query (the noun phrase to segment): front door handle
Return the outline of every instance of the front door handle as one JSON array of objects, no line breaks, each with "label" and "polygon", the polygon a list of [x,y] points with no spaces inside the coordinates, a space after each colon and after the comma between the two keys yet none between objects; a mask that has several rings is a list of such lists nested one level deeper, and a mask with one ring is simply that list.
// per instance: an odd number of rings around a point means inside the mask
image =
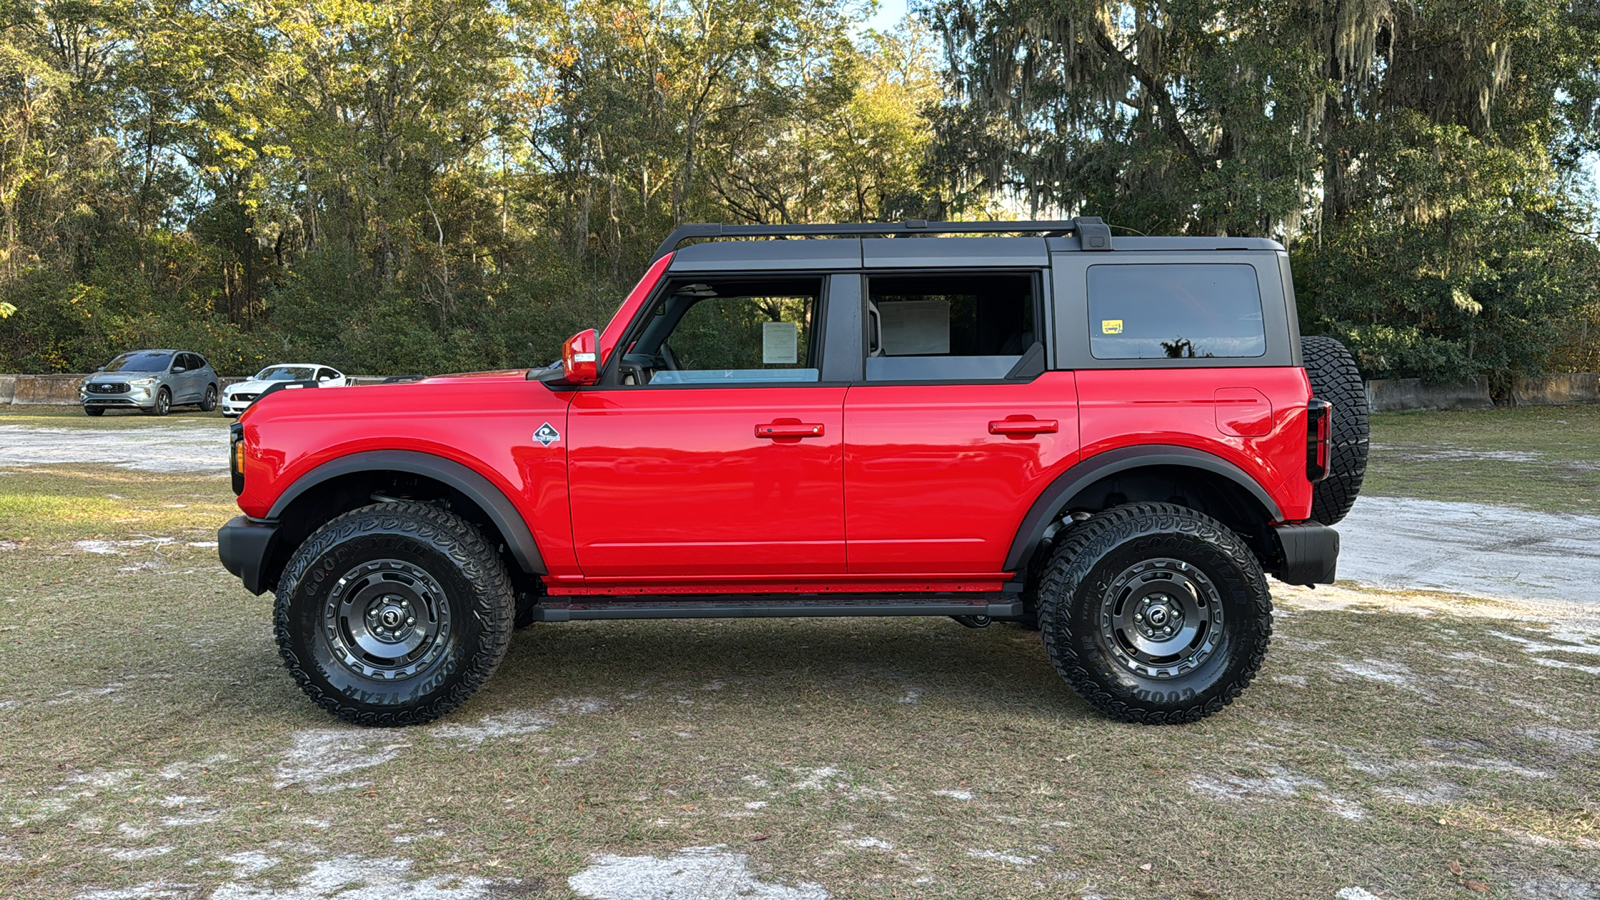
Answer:
[{"label": "front door handle", "polygon": [[755,436],[759,438],[772,439],[794,439],[819,437],[824,435],[825,429],[823,423],[805,423],[793,421],[783,421],[755,425]]},{"label": "front door handle", "polygon": [[1012,437],[1026,437],[1040,434],[1055,433],[1059,432],[1059,421],[1054,419],[1041,420],[1030,418],[1014,418],[988,422],[988,430],[990,434]]}]

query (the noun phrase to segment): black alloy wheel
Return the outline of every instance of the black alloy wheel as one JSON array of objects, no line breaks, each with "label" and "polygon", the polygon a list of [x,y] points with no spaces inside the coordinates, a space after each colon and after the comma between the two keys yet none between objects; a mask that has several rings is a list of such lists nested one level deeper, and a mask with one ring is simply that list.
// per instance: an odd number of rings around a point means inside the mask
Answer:
[{"label": "black alloy wheel", "polygon": [[1154,724],[1192,722],[1223,709],[1249,684],[1259,669],[1271,637],[1271,600],[1259,562],[1240,538],[1222,524],[1194,510],[1170,504],[1146,503],[1115,507],[1068,527],[1043,570],[1039,591],[1039,624],[1044,645],[1059,674],[1092,706],[1116,720]]},{"label": "black alloy wheel", "polygon": [[339,516],[313,533],[293,554],[281,578],[275,605],[275,630],[282,658],[301,688],[320,705],[351,723],[374,726],[404,726],[432,721],[466,702],[496,668],[508,646],[516,603],[501,558],[473,526],[450,512],[428,505],[402,502],[371,505]]}]

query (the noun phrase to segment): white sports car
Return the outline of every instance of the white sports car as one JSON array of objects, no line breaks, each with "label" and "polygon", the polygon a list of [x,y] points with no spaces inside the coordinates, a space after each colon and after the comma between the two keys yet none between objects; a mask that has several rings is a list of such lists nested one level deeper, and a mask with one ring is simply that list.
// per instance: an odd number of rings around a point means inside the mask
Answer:
[{"label": "white sports car", "polygon": [[240,415],[264,392],[276,384],[287,382],[315,382],[318,387],[342,387],[346,385],[345,374],[326,366],[296,363],[292,364],[275,364],[262,369],[252,379],[232,385],[224,389],[220,405],[223,415],[231,417]]}]

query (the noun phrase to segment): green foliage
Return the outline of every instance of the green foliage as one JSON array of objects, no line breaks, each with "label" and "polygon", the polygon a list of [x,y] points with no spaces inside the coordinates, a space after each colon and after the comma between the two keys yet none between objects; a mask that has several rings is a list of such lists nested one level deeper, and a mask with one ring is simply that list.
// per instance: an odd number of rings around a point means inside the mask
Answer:
[{"label": "green foliage", "polygon": [[928,0],[917,18],[886,34],[857,31],[868,6],[853,0],[265,0],[251,5],[202,0],[8,0],[0,5],[0,370],[81,371],[130,346],[188,346],[236,373],[282,358],[319,359],[355,372],[427,372],[544,364],[572,331],[603,324],[664,234],[682,221],[805,222],[1089,212],[1134,232],[1266,235],[1285,241],[1294,254],[1306,330],[1344,335],[1370,374],[1507,378],[1550,368],[1600,365],[1600,284],[1585,163],[1600,149],[1600,17],[1561,1],[1326,0]]}]

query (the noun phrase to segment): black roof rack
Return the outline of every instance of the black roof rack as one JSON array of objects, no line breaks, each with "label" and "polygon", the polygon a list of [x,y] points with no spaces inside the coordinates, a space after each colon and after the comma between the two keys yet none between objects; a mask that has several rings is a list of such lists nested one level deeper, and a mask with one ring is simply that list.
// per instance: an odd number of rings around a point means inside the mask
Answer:
[{"label": "black roof rack", "polygon": [[895,223],[822,224],[810,225],[725,225],[720,223],[686,224],[675,229],[659,247],[651,260],[651,264],[675,250],[686,241],[698,238],[765,237],[878,236],[909,236],[928,234],[1024,233],[1054,235],[1077,234],[1084,250],[1112,250],[1110,229],[1100,218],[1087,216],[1066,220],[1046,221],[974,222],[929,222],[925,220],[911,220]]}]

